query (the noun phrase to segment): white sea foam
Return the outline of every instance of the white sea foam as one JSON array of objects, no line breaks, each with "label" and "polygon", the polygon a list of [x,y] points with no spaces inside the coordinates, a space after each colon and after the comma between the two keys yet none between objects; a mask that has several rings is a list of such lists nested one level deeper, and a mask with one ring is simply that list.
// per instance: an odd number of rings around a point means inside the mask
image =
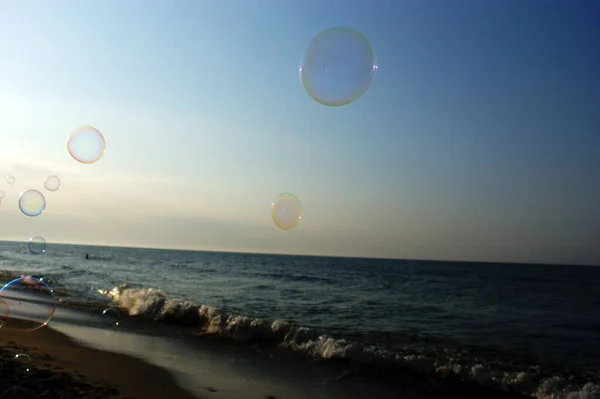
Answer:
[{"label": "white sea foam", "polygon": [[410,354],[389,350],[323,335],[310,328],[279,320],[272,321],[233,314],[225,310],[206,305],[198,305],[188,301],[168,298],[161,290],[132,288],[126,284],[109,290],[98,290],[100,294],[110,299],[115,305],[131,316],[139,316],[157,321],[197,328],[208,334],[215,334],[238,341],[272,343],[315,358],[345,360],[363,364],[386,366],[409,370],[421,374],[443,378],[455,378],[509,391],[519,392],[537,399],[600,399],[600,386],[591,382],[578,385],[562,377],[545,375],[533,369],[526,371],[506,371],[481,361],[471,362],[456,359],[450,354],[433,357],[425,354]]}]

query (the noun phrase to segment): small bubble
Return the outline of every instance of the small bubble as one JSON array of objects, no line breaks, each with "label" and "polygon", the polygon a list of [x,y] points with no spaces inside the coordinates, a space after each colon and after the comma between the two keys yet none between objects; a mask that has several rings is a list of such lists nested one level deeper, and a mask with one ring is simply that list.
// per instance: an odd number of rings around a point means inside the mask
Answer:
[{"label": "small bubble", "polygon": [[378,69],[376,55],[369,41],[360,33],[351,29],[338,27],[325,30],[313,38],[308,47],[299,70],[301,82],[307,93],[316,101],[327,106],[343,106],[356,100],[368,89],[372,82]]},{"label": "small bubble", "polygon": [[27,354],[24,354],[20,353],[22,354],[17,354],[15,355],[15,359],[24,365],[25,365],[26,369],[26,371],[30,371],[29,367],[31,363],[31,359],[30,358]]},{"label": "small bubble", "polygon": [[36,237],[31,237],[28,244],[28,248],[30,252],[30,253],[38,255],[46,252],[46,242],[44,238],[40,236],[34,236]]},{"label": "small bubble", "polygon": [[16,178],[12,175],[8,175],[6,178],[7,183],[11,185],[15,183]]},{"label": "small bubble", "polygon": [[47,276],[40,278],[40,281],[44,283],[52,290],[54,290],[56,287],[56,281],[51,277]]},{"label": "small bubble", "polygon": [[77,161],[86,164],[90,164],[99,160],[104,154],[106,146],[106,142],[102,133],[93,127],[89,126],[84,126],[75,130],[68,139],[67,146],[70,155]]},{"label": "small bubble", "polygon": [[288,230],[296,227],[302,218],[302,206],[299,199],[294,194],[284,193],[276,197],[272,204],[272,218],[275,224],[280,228],[284,230]]},{"label": "small bubble", "polygon": [[108,308],[104,310],[103,309],[102,315],[104,320],[106,320],[105,322],[111,325],[119,326],[120,318],[121,318],[120,313],[117,309],[113,308]]},{"label": "small bubble", "polygon": [[23,214],[28,216],[33,217],[40,215],[45,210],[46,204],[46,200],[43,194],[37,190],[31,189],[22,193],[19,199],[19,206]]},{"label": "small bubble", "polygon": [[56,191],[60,188],[61,184],[61,181],[59,177],[54,175],[50,175],[45,179],[44,184],[45,188],[49,191]]}]

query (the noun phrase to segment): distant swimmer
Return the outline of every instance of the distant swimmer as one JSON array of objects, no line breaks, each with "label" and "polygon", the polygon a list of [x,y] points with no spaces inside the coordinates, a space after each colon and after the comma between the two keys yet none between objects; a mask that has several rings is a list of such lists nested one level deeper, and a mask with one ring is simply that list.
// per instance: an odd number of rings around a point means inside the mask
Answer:
[{"label": "distant swimmer", "polygon": [[87,260],[89,260],[90,259],[89,254],[86,253],[85,258]]}]

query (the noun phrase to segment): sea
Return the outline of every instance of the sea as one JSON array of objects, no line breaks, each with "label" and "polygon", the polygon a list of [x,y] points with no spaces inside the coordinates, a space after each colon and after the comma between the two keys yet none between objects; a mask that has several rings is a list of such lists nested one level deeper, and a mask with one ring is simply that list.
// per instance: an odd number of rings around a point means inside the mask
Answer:
[{"label": "sea", "polygon": [[26,243],[0,242],[0,280],[5,283],[20,276],[51,277],[55,296],[61,305],[88,309],[93,312],[109,309],[176,331],[184,331],[197,342],[219,338],[217,347],[244,346],[251,350],[287,353],[286,362],[318,362],[340,370],[339,385],[359,379],[389,386],[388,398],[403,398],[403,389],[443,392],[464,392],[454,397],[528,397],[542,399],[600,399],[600,267],[375,259],[210,252],[50,244],[42,255],[31,254]]}]

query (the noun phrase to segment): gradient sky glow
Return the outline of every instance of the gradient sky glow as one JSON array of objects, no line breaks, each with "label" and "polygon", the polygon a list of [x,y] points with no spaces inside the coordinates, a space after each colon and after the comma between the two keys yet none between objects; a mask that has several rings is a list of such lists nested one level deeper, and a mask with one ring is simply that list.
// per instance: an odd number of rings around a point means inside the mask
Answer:
[{"label": "gradient sky glow", "polygon": [[[569,1],[498,0],[490,1],[329,0],[289,1],[248,0],[196,1],[16,1],[0,0],[0,173],[16,176],[13,187],[0,180],[0,190],[7,192],[0,207],[0,239],[22,241],[39,234],[50,242],[62,242],[235,251],[402,258],[600,264],[600,5],[593,0]],[[298,66],[307,45],[321,30],[342,25],[359,31],[373,43],[379,62],[379,71],[370,89],[359,100],[344,107],[324,107],[309,97],[298,82]],[[105,134],[108,151],[98,163],[86,166],[71,159],[66,148],[67,135],[80,125],[93,125]],[[305,215],[296,230],[277,230],[270,217],[270,202],[281,192],[292,192],[301,199]],[[28,188],[42,189],[45,176],[58,174],[64,183],[58,192],[46,192],[47,212],[34,219],[20,214],[17,204],[18,194]]]}]

